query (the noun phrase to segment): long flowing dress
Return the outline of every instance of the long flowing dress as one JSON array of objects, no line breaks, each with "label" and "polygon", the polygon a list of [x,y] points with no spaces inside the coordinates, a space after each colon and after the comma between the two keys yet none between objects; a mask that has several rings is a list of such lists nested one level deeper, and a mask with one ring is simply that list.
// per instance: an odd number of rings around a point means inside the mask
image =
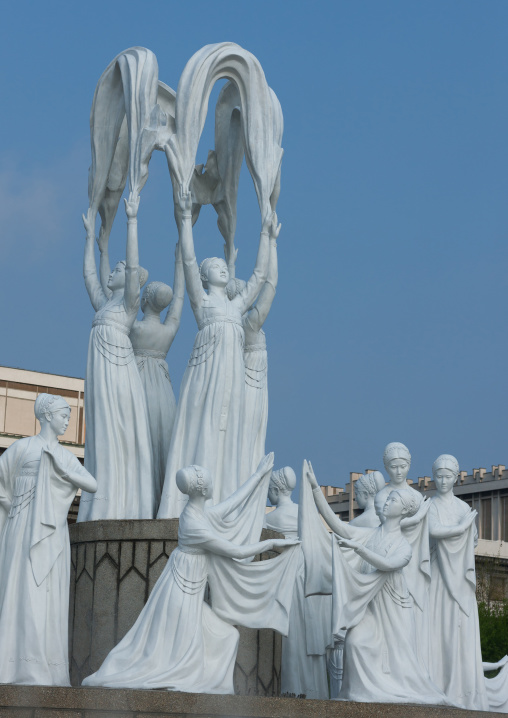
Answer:
[{"label": "long flowing dress", "polygon": [[[474,545],[476,529],[474,523],[460,536],[438,539],[431,538],[430,637],[430,672],[434,681],[453,702],[472,710],[489,710],[482,664],[478,612],[476,600],[476,583]],[[457,525],[471,510],[468,505],[452,494],[447,501],[438,496],[432,499],[429,514],[430,527]]]},{"label": "long flowing dress", "polygon": [[[0,683],[59,685],[70,686],[68,658],[68,628],[70,561],[70,547],[67,523],[67,514],[79,486],[92,488],[95,481],[70,452],[59,445],[49,448],[41,435],[16,441],[0,458],[0,506],[10,506],[8,514],[0,508],[0,612]],[[55,467],[53,455],[66,473]]]},{"label": "long flowing dress", "polygon": [[155,501],[158,508],[163,486],[171,438],[177,409],[177,405],[166,360],[166,353],[162,351],[135,349],[135,357],[139,373],[146,395],[152,452],[152,461],[156,491]]},{"label": "long flowing dress", "polygon": [[[252,320],[249,312],[243,319],[245,334],[244,359],[245,363],[245,402],[242,444],[242,474],[249,477],[255,470],[265,453],[265,446],[268,418],[268,396],[266,335],[262,329],[256,331],[250,328]],[[256,311],[255,307],[252,311]]]},{"label": "long flowing dress", "polygon": [[[452,704],[431,680],[427,670],[416,650],[416,629],[412,598],[407,586],[403,570],[380,571],[362,559],[357,570],[347,558],[334,536],[333,547],[333,617],[332,622],[334,641],[344,644],[343,676],[339,699],[368,702],[411,703],[438,705]],[[378,555],[397,559],[401,563],[408,563],[411,558],[411,546],[401,534],[384,534],[383,527],[374,530],[363,544]]]},{"label": "long flowing dress", "polygon": [[199,329],[190,358],[181,383],[177,412],[171,440],[162,495],[157,518],[174,518],[180,515],[188,499],[177,489],[175,477],[180,468],[193,464],[205,466],[214,475],[213,503],[217,504],[233,494],[236,489],[250,477],[250,472],[242,466],[241,444],[245,419],[245,376],[243,315],[264,281],[257,269],[243,288],[231,301],[226,295],[208,294],[203,290],[199,270],[195,259],[190,263],[184,263],[187,288]]},{"label": "long flowing dress", "polygon": [[[310,647],[318,635],[325,636],[331,632],[330,614],[328,609],[329,596],[310,596],[306,598],[304,589],[305,577],[305,563],[303,550],[298,546],[299,560],[290,613],[288,635],[282,639],[281,677],[281,694],[305,695],[309,699],[328,699],[329,695],[327,675],[326,651]],[[266,528],[283,533],[286,538],[298,538],[298,507],[292,503],[296,510],[296,514],[277,509],[266,515]],[[326,638],[321,642],[326,644]]]},{"label": "long flowing dress", "polygon": [[[252,563],[244,563],[209,552],[209,543],[220,538],[248,544],[261,531],[264,503],[266,499],[266,480],[256,486],[243,487],[227,501],[201,511],[188,502],[180,517],[177,548],[172,553],[144,608],[133,627],[106,658],[99,671],[84,680],[83,685],[149,689],[154,688],[197,693],[234,693],[233,674],[239,636],[234,624],[255,628],[271,628],[287,634],[293,587],[298,561],[297,546],[291,547],[276,558]],[[211,607],[203,600],[207,581],[210,587]]]},{"label": "long flowing dress", "polygon": [[106,298],[95,276],[93,305],[98,307],[90,335],[85,383],[85,410],[86,422],[85,467],[97,479],[98,489],[96,494],[82,493],[78,515],[78,522],[105,519],[154,519],[156,508],[156,492],[153,479],[150,432],[145,394],[136,363],[129,333],[136,316],[137,306],[127,312],[124,300]]}]

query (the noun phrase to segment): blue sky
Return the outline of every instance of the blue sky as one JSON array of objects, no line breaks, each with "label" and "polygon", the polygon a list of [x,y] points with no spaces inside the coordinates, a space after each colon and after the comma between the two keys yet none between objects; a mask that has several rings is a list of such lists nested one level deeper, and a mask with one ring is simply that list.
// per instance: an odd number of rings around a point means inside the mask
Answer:
[{"label": "blue sky", "polygon": [[[80,217],[87,207],[87,173],[90,160],[88,116],[95,86],[102,71],[117,53],[135,44],[149,47],[158,57],[160,79],[175,88],[186,61],[203,45],[228,39],[256,54],[283,108],[285,121],[282,189],[278,210],[283,227],[278,243],[280,275],[278,293],[266,326],[269,351],[270,413],[267,448],[276,452],[276,465],[291,464],[298,473],[304,457],[311,459],[321,483],[343,485],[351,471],[382,467],[382,450],[388,441],[406,442],[413,455],[412,478],[429,473],[439,453],[454,453],[464,469],[508,462],[506,403],[508,212],[508,3],[492,0],[487,3],[460,1],[250,2],[29,2],[3,3],[0,36],[2,115],[0,149],[0,198],[2,329],[0,364],[83,377],[92,312],[82,281],[83,230]],[[163,155],[155,154],[141,200],[139,223],[141,261],[153,278],[172,282],[175,235],[169,177]],[[251,180],[244,171],[240,189],[237,240],[239,277],[251,273],[261,220]],[[187,300],[182,325],[168,359],[176,392],[197,330]],[[222,252],[212,208],[204,209],[195,231],[198,258]],[[124,256],[125,223],[119,212],[110,242],[113,260]],[[197,160],[204,162],[214,134],[210,112]]]}]

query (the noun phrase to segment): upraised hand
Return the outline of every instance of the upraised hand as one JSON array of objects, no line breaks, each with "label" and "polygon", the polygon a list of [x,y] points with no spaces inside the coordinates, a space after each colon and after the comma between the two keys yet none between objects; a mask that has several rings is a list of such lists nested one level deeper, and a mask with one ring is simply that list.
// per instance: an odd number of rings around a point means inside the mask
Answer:
[{"label": "upraised hand", "polygon": [[128,199],[124,199],[126,215],[127,215],[128,219],[135,219],[137,216],[140,200],[140,196],[135,194],[131,192]]},{"label": "upraised hand", "polygon": [[258,466],[256,472],[260,476],[264,476],[273,469],[274,461],[274,454],[275,453],[271,452],[262,458]]},{"label": "upraised hand", "polygon": [[309,482],[313,490],[321,488],[320,487],[316,478],[310,461],[308,461],[307,464],[306,475]]},{"label": "upraised hand", "polygon": [[276,241],[279,235],[281,227],[280,222],[278,225],[278,220],[276,212],[273,212],[271,219],[269,234],[271,240]]},{"label": "upraised hand", "polygon": [[97,243],[101,254],[107,251],[108,245],[108,238],[106,234],[105,229],[102,225],[100,229],[99,235],[97,238]]},{"label": "upraised hand", "polygon": [[177,200],[178,205],[178,209],[182,215],[192,215],[192,194],[188,186],[181,184],[179,190]]},{"label": "upraised hand", "polygon": [[93,238],[95,235],[95,227],[94,225],[92,209],[88,208],[86,217],[83,213],[82,218],[83,222],[86,232],[87,238]]},{"label": "upraised hand", "polygon": [[474,521],[476,517],[478,514],[476,510],[471,510],[465,517],[459,524],[459,525],[464,532],[465,532]]}]

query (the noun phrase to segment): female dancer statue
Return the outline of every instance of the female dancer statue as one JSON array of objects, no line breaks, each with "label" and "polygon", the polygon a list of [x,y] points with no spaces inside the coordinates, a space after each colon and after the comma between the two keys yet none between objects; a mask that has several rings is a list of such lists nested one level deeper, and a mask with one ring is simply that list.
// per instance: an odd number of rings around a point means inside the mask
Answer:
[{"label": "female dancer statue", "polygon": [[370,529],[351,526],[341,521],[332,511],[323,495],[311,469],[307,474],[318,510],[336,535],[333,545],[333,614],[332,631],[334,643],[344,645],[343,676],[339,699],[368,702],[376,702],[432,704],[452,704],[433,683],[417,651],[416,627],[412,599],[405,581],[403,570],[411,560],[411,546],[401,533],[401,519],[415,515],[419,505],[414,492],[393,490],[387,498],[383,508],[385,521],[378,528]]},{"label": "female dancer statue", "polygon": [[129,335],[138,311],[140,294],[140,271],[138,259],[137,218],[139,196],[130,195],[125,204],[128,221],[126,261],[118,262],[108,279],[109,297],[105,294],[97,276],[94,253],[94,228],[91,221],[91,211],[83,219],[87,234],[84,258],[84,280],[91,302],[96,312],[89,343],[85,388],[86,439],[85,448],[85,466],[97,478],[98,490],[94,496],[86,492],[82,494],[77,521],[105,519],[146,519],[154,517],[156,509],[155,501],[156,491],[153,480],[150,433],[144,389],[139,376]]},{"label": "female dancer statue", "polygon": [[[146,689],[163,688],[167,690],[200,693],[234,693],[233,672],[238,646],[239,634],[234,624],[256,628],[267,627],[286,633],[298,555],[291,549],[273,559],[249,563],[231,560],[249,558],[264,551],[296,544],[296,539],[275,539],[252,543],[255,534],[259,536],[261,525],[255,527],[259,517],[263,518],[267,480],[274,462],[272,454],[263,459],[254,475],[227,500],[211,507],[204,506],[213,491],[211,475],[204,467],[191,466],[178,470],[176,478],[177,485],[189,498],[180,517],[177,548],[172,553],[146,604],[133,627],[106,658],[99,671],[85,679],[82,685]],[[203,600],[207,581],[210,587],[211,606]]]},{"label": "female dancer statue", "polygon": [[[304,556],[300,547],[298,571],[293,591],[288,635],[282,639],[281,682],[281,694],[305,695],[309,699],[329,699],[327,676],[326,653],[321,648],[326,645],[330,629],[331,615],[328,596],[310,596],[306,598],[304,591],[305,569]],[[275,510],[267,514],[265,520],[266,527],[281,533],[287,538],[298,538],[298,505],[291,500],[291,493],[296,485],[296,477],[292,467],[285,467],[272,473],[269,486],[268,497]],[[314,645],[318,645],[319,637],[323,637],[319,649],[315,650]]]},{"label": "female dancer statue", "polygon": [[70,407],[62,397],[41,393],[36,400],[34,410],[42,430],[35,436],[18,440],[3,453],[0,461],[0,683],[55,685],[69,686],[68,641],[69,586],[70,576],[70,547],[67,520],[67,514],[78,489],[94,492],[98,486],[95,480],[72,453],[58,444],[58,436],[65,434],[70,418]]},{"label": "female dancer statue", "polygon": [[429,607],[430,655],[432,659],[429,666],[431,677],[450,700],[471,710],[488,711],[489,707],[483,674],[477,602],[474,547],[477,537],[474,521],[477,514],[465,502],[453,495],[453,487],[459,475],[459,465],[454,456],[441,454],[435,461],[432,468],[437,495],[432,498],[429,513],[429,529],[431,540],[431,578]]},{"label": "female dancer statue", "polygon": [[[245,372],[245,401],[242,443],[242,481],[250,476],[264,454],[268,417],[267,351],[265,334],[262,328],[270,311],[275,296],[278,279],[277,239],[280,231],[280,225],[276,225],[278,216],[274,215],[270,236],[270,252],[267,279],[260,292],[256,304],[247,311],[242,320],[245,336],[244,352]],[[227,289],[230,300],[245,287],[245,281],[235,278],[229,282]]]},{"label": "female dancer statue", "polygon": [[[176,413],[176,402],[170,378],[166,357],[178,330],[184,301],[184,276],[180,245],[176,245],[175,260],[174,295],[170,286],[161,282],[152,282],[145,286],[141,300],[141,309],[144,314],[142,321],[135,321],[130,334],[139,373],[145,390],[150,428],[154,482],[156,489],[156,506],[160,502],[173,426]],[[160,313],[170,305],[163,323],[160,319]]]},{"label": "female dancer statue", "polygon": [[175,481],[177,470],[192,463],[207,466],[216,478],[213,492],[213,503],[217,503],[232,494],[241,483],[241,442],[243,431],[245,393],[244,334],[242,316],[252,304],[266,280],[269,255],[269,232],[275,234],[277,228],[272,216],[264,219],[257,258],[253,274],[243,289],[230,301],[225,290],[230,278],[225,260],[217,258],[206,258],[199,267],[195,257],[191,218],[192,200],[189,189],[181,187],[178,198],[177,213],[186,284],[191,304],[199,329],[182,382],[166,471],[158,518],[178,517],[188,498],[178,491]]},{"label": "female dancer statue", "polygon": [[378,471],[374,471],[363,475],[356,481],[355,488],[355,497],[359,507],[363,509],[363,513],[353,519],[349,522],[351,525],[363,527],[377,527],[381,523],[375,509],[374,502],[376,494],[385,487],[385,481],[383,475]]}]

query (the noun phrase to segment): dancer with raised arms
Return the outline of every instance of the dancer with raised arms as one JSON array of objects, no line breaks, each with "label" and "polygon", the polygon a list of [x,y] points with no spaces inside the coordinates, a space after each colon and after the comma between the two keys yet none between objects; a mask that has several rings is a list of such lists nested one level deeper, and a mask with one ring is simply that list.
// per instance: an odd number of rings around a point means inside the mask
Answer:
[{"label": "dancer with raised arms", "polygon": [[180,187],[175,213],[179,229],[186,284],[191,304],[199,329],[181,385],[179,400],[169,453],[164,486],[157,518],[170,518],[179,516],[188,499],[176,487],[176,473],[183,466],[194,464],[207,466],[216,478],[212,499],[215,504],[230,496],[242,482],[241,442],[243,430],[245,398],[244,332],[242,317],[252,304],[266,280],[269,255],[269,237],[277,232],[276,219],[273,214],[264,218],[256,263],[253,274],[245,286],[233,299],[229,299],[226,289],[229,279],[229,273],[225,260],[213,257],[205,259],[199,267],[196,260],[192,231],[192,199],[188,188]]}]

